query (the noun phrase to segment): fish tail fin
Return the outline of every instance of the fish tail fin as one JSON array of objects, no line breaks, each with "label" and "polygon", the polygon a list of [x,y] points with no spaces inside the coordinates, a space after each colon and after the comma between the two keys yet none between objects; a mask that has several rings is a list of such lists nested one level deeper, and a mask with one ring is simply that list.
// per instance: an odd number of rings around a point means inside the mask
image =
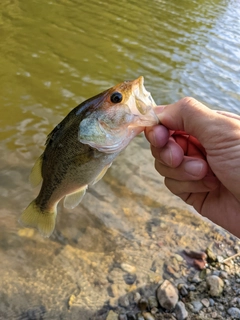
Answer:
[{"label": "fish tail fin", "polygon": [[37,205],[35,200],[30,203],[28,207],[24,210],[19,219],[20,224],[24,226],[25,227],[29,227],[38,229],[41,234],[45,237],[49,237],[52,233],[55,227],[56,213],[57,215],[56,208],[51,211],[42,211],[40,207]]}]

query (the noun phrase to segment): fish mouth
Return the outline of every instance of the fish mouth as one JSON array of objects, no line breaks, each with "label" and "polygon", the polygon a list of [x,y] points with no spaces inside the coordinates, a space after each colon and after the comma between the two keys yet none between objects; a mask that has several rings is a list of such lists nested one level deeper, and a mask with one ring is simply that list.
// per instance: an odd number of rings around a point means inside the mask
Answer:
[{"label": "fish mouth", "polygon": [[151,93],[147,91],[144,85],[144,78],[145,77],[141,76],[140,77],[133,81],[132,95],[134,96],[135,100],[135,106],[131,109],[132,113],[138,116],[138,122],[137,120],[138,125],[145,126],[150,126],[155,125],[159,123],[159,121],[154,111],[156,104],[154,100],[151,95]]}]

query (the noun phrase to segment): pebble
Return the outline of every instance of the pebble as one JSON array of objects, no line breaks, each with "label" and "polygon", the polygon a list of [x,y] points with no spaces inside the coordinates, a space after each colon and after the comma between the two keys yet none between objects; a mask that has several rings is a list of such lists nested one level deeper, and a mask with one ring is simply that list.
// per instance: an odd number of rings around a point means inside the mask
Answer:
[{"label": "pebble", "polygon": [[135,283],[137,276],[136,278],[136,274],[132,274],[128,273],[129,274],[125,274],[123,277],[126,284],[130,285],[134,284],[134,281]]},{"label": "pebble", "polygon": [[217,260],[220,264],[221,263],[224,261],[224,258],[221,256],[217,256]]},{"label": "pebble", "polygon": [[151,313],[147,312],[143,312],[142,314],[145,320],[155,320],[155,318]]},{"label": "pebble", "polygon": [[138,313],[136,317],[137,320],[145,320],[142,314],[140,313]]},{"label": "pebble", "polygon": [[201,300],[201,302],[204,306],[204,307],[208,308],[210,305],[210,301],[206,298],[205,298]]},{"label": "pebble", "polygon": [[211,313],[212,320],[213,319],[219,318],[218,317],[218,313],[215,311]]},{"label": "pebble", "polygon": [[127,315],[127,319],[130,320],[138,320],[138,319],[133,312],[129,312]]},{"label": "pebble", "polygon": [[206,277],[207,284],[209,288],[209,293],[212,297],[216,297],[220,296],[223,290],[224,284],[223,280],[220,277],[213,275]]},{"label": "pebble", "polygon": [[150,309],[155,308],[159,307],[158,306],[158,302],[155,296],[151,296],[148,298],[148,302]]},{"label": "pebble", "polygon": [[125,296],[121,296],[118,300],[119,305],[123,307],[128,307],[130,303],[129,302],[128,296],[126,294]]},{"label": "pebble", "polygon": [[219,270],[215,270],[211,273],[216,276],[220,276],[221,271]]},{"label": "pebble", "polygon": [[122,313],[123,314],[119,314],[118,319],[119,320],[127,320],[127,315]]},{"label": "pebble", "polygon": [[209,298],[210,305],[211,307],[215,305],[215,301],[211,298]]},{"label": "pebble", "polygon": [[200,301],[196,300],[194,301],[192,301],[191,304],[193,307],[193,312],[195,313],[199,313],[200,309],[201,311],[203,307],[203,305]]},{"label": "pebble", "polygon": [[213,244],[211,244],[206,250],[206,252],[209,262],[212,262],[217,261],[217,257],[215,253],[213,252],[212,247]]},{"label": "pebble", "polygon": [[224,283],[226,286],[230,286],[230,284],[231,284],[229,280],[226,279],[225,278]]},{"label": "pebble", "polygon": [[192,283],[196,283],[196,284],[201,282],[202,280],[199,275],[199,272],[195,273],[192,277],[188,277],[188,281]]},{"label": "pebble", "polygon": [[182,262],[183,261],[183,257],[178,254],[175,254],[174,256],[178,262]]},{"label": "pebble", "polygon": [[156,315],[154,314],[158,313],[158,309],[159,308],[155,307],[151,309],[151,314]]},{"label": "pebble", "polygon": [[158,287],[157,292],[157,297],[160,305],[164,308],[168,310],[172,310],[176,305],[178,301],[178,290],[170,281],[166,280]]},{"label": "pebble", "polygon": [[196,289],[195,285],[191,284],[188,288],[189,291],[196,291]]},{"label": "pebble", "polygon": [[240,309],[235,307],[232,307],[228,309],[227,312],[229,315],[235,319],[240,319]]},{"label": "pebble", "polygon": [[131,264],[123,263],[121,265],[121,269],[124,271],[129,273],[132,274],[136,273],[136,270],[135,266],[129,265]]},{"label": "pebble", "polygon": [[235,298],[231,300],[230,305],[233,306],[240,306],[240,298],[239,297],[235,297]]},{"label": "pebble", "polygon": [[148,306],[148,302],[146,298],[141,298],[138,302],[138,306],[141,311],[145,311],[146,310]]},{"label": "pebble", "polygon": [[118,315],[114,312],[111,310],[110,310],[107,316],[106,320],[118,320]]},{"label": "pebble", "polygon": [[176,306],[174,311],[176,316],[177,320],[183,320],[187,319],[188,315],[188,313],[183,302],[181,301],[179,301]]},{"label": "pebble", "polygon": [[188,287],[188,286],[184,284],[179,284],[178,287],[180,294],[184,297],[188,295],[188,289],[187,291]]},{"label": "pebble", "polygon": [[227,279],[228,277],[228,273],[225,271],[221,271],[220,273],[220,277],[223,279]]},{"label": "pebble", "polygon": [[135,292],[133,298],[134,301],[137,305],[138,302],[141,298],[141,296],[139,292]]}]

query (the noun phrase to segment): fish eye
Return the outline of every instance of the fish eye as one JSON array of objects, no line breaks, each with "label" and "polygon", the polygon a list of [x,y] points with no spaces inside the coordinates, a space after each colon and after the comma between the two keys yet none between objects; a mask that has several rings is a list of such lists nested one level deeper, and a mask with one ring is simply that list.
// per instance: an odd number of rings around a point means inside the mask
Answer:
[{"label": "fish eye", "polygon": [[119,92],[114,92],[111,96],[111,102],[115,103],[119,103],[122,101],[122,97],[123,98],[121,93]]}]

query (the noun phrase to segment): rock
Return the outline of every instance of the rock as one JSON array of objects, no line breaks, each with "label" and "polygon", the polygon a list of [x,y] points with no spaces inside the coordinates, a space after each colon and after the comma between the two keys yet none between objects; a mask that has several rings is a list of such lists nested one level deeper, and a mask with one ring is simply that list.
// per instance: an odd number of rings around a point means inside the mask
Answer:
[{"label": "rock", "polygon": [[212,320],[213,319],[219,318],[218,317],[218,313],[215,311],[211,313]]},{"label": "rock", "polygon": [[120,315],[119,313],[118,320],[127,320],[127,315],[123,313],[121,313]]},{"label": "rock", "polygon": [[130,320],[137,320],[137,318],[133,312],[129,312],[127,315],[127,319]]},{"label": "rock", "polygon": [[157,314],[159,310],[157,309],[159,308],[155,307],[151,309],[151,314],[153,315]]},{"label": "rock", "polygon": [[143,312],[142,314],[145,320],[155,320],[155,318],[151,313],[147,312]]},{"label": "rock", "polygon": [[224,284],[223,280],[220,277],[213,275],[206,277],[207,284],[209,288],[209,293],[212,297],[216,297],[220,296],[223,290]]},{"label": "rock", "polygon": [[233,298],[230,302],[230,305],[233,306],[240,306],[240,298],[238,297]]},{"label": "rock", "polygon": [[228,273],[225,271],[221,271],[219,276],[223,279],[227,279],[228,277]]},{"label": "rock", "polygon": [[193,261],[193,265],[199,269],[199,270],[203,270],[206,266],[207,262],[206,264],[206,260],[194,259]]},{"label": "rock", "polygon": [[207,259],[210,263],[213,262],[217,261],[217,255],[213,252],[212,248],[213,244],[212,244],[206,249]]},{"label": "rock", "polygon": [[148,302],[146,298],[141,298],[138,302],[138,306],[141,311],[145,311],[146,310],[148,306]]},{"label": "rock", "polygon": [[158,287],[157,292],[157,297],[160,305],[164,308],[168,310],[172,310],[176,305],[178,301],[178,290],[170,281],[166,280]]},{"label": "rock", "polygon": [[188,287],[188,286],[184,284],[179,284],[178,287],[180,294],[184,297],[188,295],[188,289],[187,291]]},{"label": "rock", "polygon": [[217,257],[217,261],[220,263],[221,263],[225,260],[224,259],[222,256],[218,255]]},{"label": "rock", "polygon": [[227,312],[229,315],[235,319],[240,319],[240,309],[235,307],[232,307],[228,309]]},{"label": "rock", "polygon": [[196,289],[195,285],[191,284],[188,288],[189,291],[196,291]]},{"label": "rock", "polygon": [[205,298],[201,300],[201,304],[202,303],[204,307],[208,308],[210,305],[210,301],[206,298]]},{"label": "rock", "polygon": [[140,313],[138,313],[136,317],[137,320],[145,320],[142,314]]},{"label": "rock", "polygon": [[129,264],[123,263],[121,265],[121,269],[126,272],[131,274],[135,274],[136,272],[136,268],[133,266]]},{"label": "rock", "polygon": [[199,312],[203,307],[203,305],[200,301],[196,300],[194,301],[191,302],[191,303],[193,307],[193,312],[195,313],[199,313]]},{"label": "rock", "polygon": [[215,305],[215,301],[213,299],[209,298],[209,302],[211,307]]},{"label": "rock", "polygon": [[139,292],[135,292],[134,295],[134,297],[133,298],[135,303],[138,304],[138,303],[141,298],[141,296]]},{"label": "rock", "polygon": [[174,256],[178,262],[182,262],[183,261],[183,257],[178,254],[175,254]]},{"label": "rock", "polygon": [[179,301],[176,305],[174,312],[175,312],[177,320],[183,320],[187,319],[188,315],[188,313],[183,302],[181,301]]},{"label": "rock", "polygon": [[131,274],[127,273],[129,274],[125,274],[123,277],[126,284],[131,285],[135,282],[137,277],[136,278],[136,274]]},{"label": "rock", "polygon": [[118,315],[114,312],[111,310],[110,310],[107,316],[106,320],[118,320]]},{"label": "rock", "polygon": [[202,280],[199,275],[199,272],[196,273],[192,276],[188,277],[188,281],[192,283],[200,283]]},{"label": "rock", "polygon": [[195,251],[185,249],[184,252],[187,256],[194,259],[204,260],[208,257],[207,256],[205,252]]},{"label": "rock", "polygon": [[155,296],[151,296],[148,298],[148,302],[150,309],[155,308],[159,307],[158,306],[158,302]]},{"label": "rock", "polygon": [[121,296],[118,300],[120,306],[124,307],[128,307],[129,305],[129,299],[127,295],[123,296]]}]

